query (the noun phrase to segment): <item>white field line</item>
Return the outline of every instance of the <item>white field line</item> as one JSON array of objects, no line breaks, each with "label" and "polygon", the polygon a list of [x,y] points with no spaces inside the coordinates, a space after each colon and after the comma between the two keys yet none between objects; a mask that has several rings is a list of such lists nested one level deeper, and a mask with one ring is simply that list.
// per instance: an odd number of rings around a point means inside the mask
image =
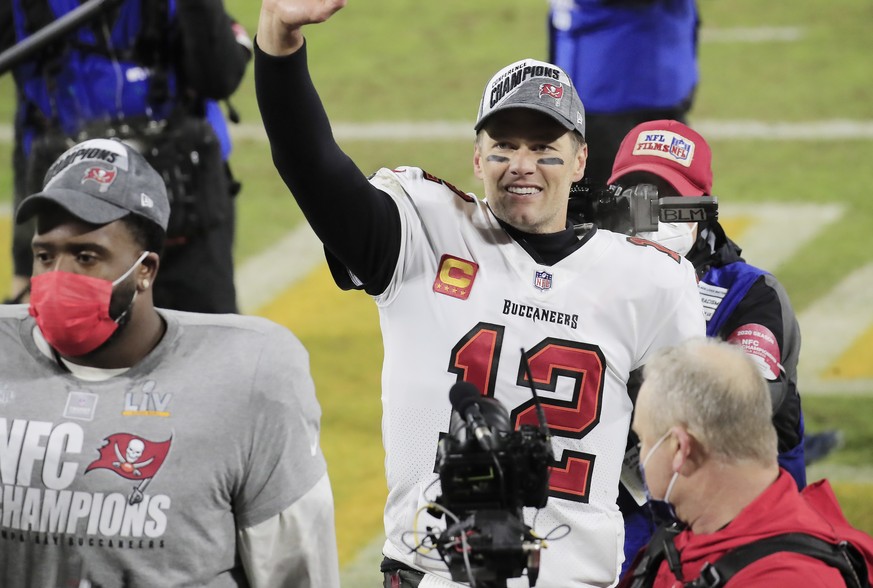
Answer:
[{"label": "white field line", "polygon": [[[322,245],[306,222],[302,222],[299,226],[264,251],[245,260],[235,271],[235,281],[239,305],[241,312],[251,314],[272,300],[297,281],[303,278],[320,264],[324,262],[324,253]],[[288,194],[289,206],[291,206],[291,195]]]},{"label": "white field line", "polygon": [[[796,122],[769,122],[754,120],[723,120],[703,119],[698,121],[692,121],[692,126],[709,140],[741,140],[748,139],[772,141],[838,141],[856,139],[873,140],[873,120],[858,120],[838,119]],[[352,123],[338,122],[332,124],[334,135],[338,141],[390,141],[419,139],[432,141],[453,140],[474,140],[473,121],[463,122],[449,121],[409,122],[394,122]],[[266,141],[266,135],[261,125],[248,123],[231,126],[231,135],[236,139]]]},{"label": "white field line", "polygon": [[[751,219],[750,223],[740,234],[732,235],[742,247],[744,258],[747,262],[771,272],[777,272],[780,265],[792,257],[802,247],[844,214],[845,206],[837,204],[781,203],[768,203],[766,201],[759,204],[740,204],[719,202],[719,219],[738,218]],[[791,235],[791,238],[782,238],[786,235]]]},{"label": "white field line", "polygon": [[701,27],[700,32],[700,42],[705,43],[759,43],[782,42],[793,42],[800,41],[805,35],[805,30],[800,27],[745,27],[721,28]]},{"label": "white field line", "polygon": [[[732,120],[701,119],[692,121],[692,126],[710,140],[816,141],[873,140],[873,120],[832,119],[797,122],[769,122],[742,119]],[[379,141],[420,140],[437,141],[474,140],[473,121],[469,121],[383,122],[361,123],[339,122],[332,123],[334,135],[339,141]],[[230,126],[231,136],[237,140],[266,142],[266,135],[261,123],[244,123]],[[9,124],[0,125],[0,142],[9,143],[13,140],[12,128]]]},{"label": "white field line", "polygon": [[[873,380],[822,380],[820,374],[842,355],[873,322],[873,264],[865,270],[851,275],[799,317],[803,338],[800,381],[803,394],[818,394],[830,392],[873,392]],[[738,205],[722,205],[720,214],[723,219],[741,217],[754,219],[736,238],[744,245],[744,256],[749,262],[774,271],[800,248],[842,217],[845,208],[839,205],[820,205],[797,203],[782,204]],[[309,227],[305,223],[267,251],[248,260],[237,268],[237,284],[241,310],[252,313],[323,262],[323,249]],[[793,239],[773,238],[791,233]]]},{"label": "white field line", "polygon": [[735,139],[744,140],[795,141],[799,140],[810,141],[837,141],[855,139],[873,139],[873,121],[867,120],[834,119],[826,120],[816,120],[797,122],[768,122],[753,120],[707,120],[691,121],[694,128],[709,140],[726,140]]},{"label": "white field line", "polygon": [[[860,335],[873,325],[873,263],[846,277],[822,298],[798,316],[802,337],[801,355],[799,365],[799,386],[802,395],[837,393],[873,393],[873,379],[823,379],[822,374],[852,346]],[[719,217],[725,221],[733,218],[752,219],[751,223],[734,236],[743,248],[743,256],[749,263],[777,273],[780,265],[795,255],[798,250],[841,219],[846,210],[845,206],[834,204],[823,205],[795,203],[727,204],[719,203]]]},{"label": "white field line", "polygon": [[866,380],[833,379],[823,380],[820,375],[848,349],[851,344],[873,324],[873,264],[869,264],[852,273],[837,284],[834,288],[799,315],[798,319],[803,334],[802,359],[799,365],[799,378],[802,394],[811,391],[818,393],[833,392],[868,392],[873,390],[873,382]]},{"label": "white field line", "polygon": [[355,558],[341,569],[341,586],[359,587],[364,586],[381,586],[383,577],[378,566],[383,558],[382,551],[385,540],[383,533],[378,533],[370,542],[356,554]]},{"label": "white field line", "polygon": [[[237,289],[238,302],[241,312],[251,314],[275,298],[298,280],[303,278],[320,263],[324,262],[323,247],[307,223],[303,222],[266,250],[247,259],[235,268],[235,281]],[[11,207],[9,203],[0,203],[0,218],[11,216]],[[292,197],[288,194],[290,207]]]}]

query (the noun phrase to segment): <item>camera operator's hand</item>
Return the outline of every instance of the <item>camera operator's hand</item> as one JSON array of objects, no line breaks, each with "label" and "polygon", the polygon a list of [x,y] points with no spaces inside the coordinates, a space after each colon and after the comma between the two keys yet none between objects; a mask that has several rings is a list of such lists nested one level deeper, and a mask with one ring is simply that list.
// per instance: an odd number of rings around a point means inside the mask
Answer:
[{"label": "camera operator's hand", "polygon": [[325,21],[336,12],[345,6],[347,0],[263,0],[260,14],[257,37],[257,43],[261,50],[268,54],[278,56],[291,54],[298,50],[303,44],[303,37],[301,27],[308,24],[320,23]]}]

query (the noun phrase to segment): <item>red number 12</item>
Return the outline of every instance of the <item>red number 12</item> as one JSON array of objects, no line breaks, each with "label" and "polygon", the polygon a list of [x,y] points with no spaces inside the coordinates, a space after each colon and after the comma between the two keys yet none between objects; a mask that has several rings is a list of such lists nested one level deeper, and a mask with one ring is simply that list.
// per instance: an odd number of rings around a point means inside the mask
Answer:
[{"label": "red number 12", "polygon": [[[599,423],[601,413],[605,360],[598,346],[555,338],[547,338],[525,353],[533,378],[533,386],[538,390],[555,391],[560,376],[574,380],[571,400],[540,399],[551,436],[581,439]],[[448,371],[457,374],[458,379],[474,384],[486,396],[494,396],[497,371],[505,326],[481,322],[469,331],[454,347],[451,354]],[[551,464],[549,492],[552,496],[587,503],[596,455],[564,449],[562,455]],[[532,398],[511,410],[510,418],[516,429],[523,424],[538,425],[534,400]],[[523,357],[519,360],[517,384],[526,388],[530,386]]]}]

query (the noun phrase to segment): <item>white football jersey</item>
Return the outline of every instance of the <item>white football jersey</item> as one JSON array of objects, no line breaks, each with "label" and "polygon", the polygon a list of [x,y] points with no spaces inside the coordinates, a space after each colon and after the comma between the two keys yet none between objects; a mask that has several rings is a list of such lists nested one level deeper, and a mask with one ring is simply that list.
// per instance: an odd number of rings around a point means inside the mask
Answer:
[{"label": "white football jersey", "polygon": [[[537,424],[523,364],[522,348],[526,353],[551,432],[555,461],[550,474],[550,496],[544,510],[525,509],[526,521],[540,537],[564,535],[558,525],[567,525],[567,536],[549,541],[542,558],[538,588],[609,586],[615,582],[623,553],[623,519],[615,504],[632,409],[626,386],[630,371],[642,366],[656,349],[705,334],[703,315],[693,267],[683,258],[650,242],[600,230],[575,251],[551,267],[539,263],[503,230],[486,203],[414,167],[379,171],[370,181],[395,199],[401,215],[402,239],[399,260],[387,290],[377,297],[384,347],[382,384],[383,432],[389,493],[384,518],[387,538],[383,554],[414,567],[450,578],[436,551],[426,554],[410,553],[410,547],[431,527],[445,528],[445,520],[433,518],[421,510],[441,494],[435,467],[438,440],[450,423],[449,388],[462,379],[505,405],[514,424]],[[528,586],[526,577],[508,581],[510,586]]]}]

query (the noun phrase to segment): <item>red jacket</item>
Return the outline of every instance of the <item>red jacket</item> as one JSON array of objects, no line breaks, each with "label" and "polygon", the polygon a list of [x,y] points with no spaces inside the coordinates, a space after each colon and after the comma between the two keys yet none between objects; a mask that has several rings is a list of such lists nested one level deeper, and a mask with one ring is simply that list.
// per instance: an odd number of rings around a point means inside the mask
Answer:
[{"label": "red jacket", "polygon": [[[847,539],[864,554],[868,565],[868,575],[873,578],[873,538],[851,527],[843,516],[838,503],[828,482],[823,480],[811,485],[801,494],[790,475],[782,469],[777,480],[725,527],[713,533],[697,535],[689,529],[676,536],[674,542],[681,559],[683,576],[686,582],[696,579],[705,562],[714,562],[728,550],[764,538],[791,532],[804,532],[830,542]],[[754,562],[736,574],[727,584],[727,588],[829,588],[846,586],[839,571],[816,559],[796,553],[778,552]],[[667,562],[663,560],[652,588],[680,588],[684,585],[669,571]]]}]

